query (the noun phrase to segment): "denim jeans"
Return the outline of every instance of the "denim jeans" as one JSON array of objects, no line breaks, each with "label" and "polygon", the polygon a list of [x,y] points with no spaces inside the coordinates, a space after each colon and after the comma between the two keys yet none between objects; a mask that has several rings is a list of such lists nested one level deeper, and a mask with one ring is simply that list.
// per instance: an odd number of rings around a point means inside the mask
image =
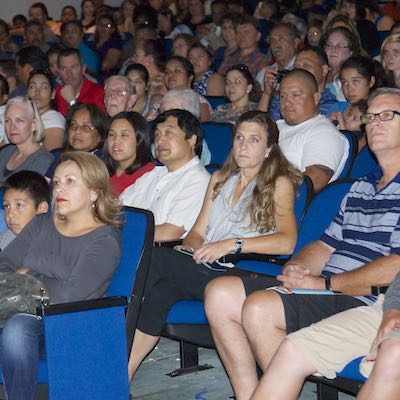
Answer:
[{"label": "denim jeans", "polygon": [[25,314],[16,314],[9,319],[4,326],[0,338],[0,354],[2,366],[2,371],[4,383],[4,387],[8,400],[34,400],[36,396],[37,376],[37,371],[39,363],[40,345],[43,340],[43,322],[33,315]]}]

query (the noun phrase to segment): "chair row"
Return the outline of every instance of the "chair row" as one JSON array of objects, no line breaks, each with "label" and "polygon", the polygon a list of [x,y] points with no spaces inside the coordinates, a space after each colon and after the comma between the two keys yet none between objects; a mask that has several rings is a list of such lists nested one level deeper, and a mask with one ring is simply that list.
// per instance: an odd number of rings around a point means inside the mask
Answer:
[{"label": "chair row", "polygon": [[[294,253],[307,244],[318,239],[337,213],[343,198],[354,181],[349,179],[338,180],[328,185],[317,194],[313,194],[311,182],[307,177],[301,186],[295,205],[295,213],[299,228],[298,233],[298,241]],[[173,372],[173,376],[203,368],[198,363],[198,346],[214,348],[214,346],[204,310],[204,305],[202,301],[184,300],[175,304],[170,311],[164,330],[163,335],[180,341],[181,363],[181,368]],[[265,274],[275,276],[281,272],[283,263],[289,258],[286,257],[271,257],[271,261],[260,261],[257,256],[252,259],[244,259],[251,255],[244,255],[236,261],[236,268],[255,274]]]},{"label": "chair row", "polygon": [[[233,135],[233,127],[231,123],[207,121],[203,123],[203,129],[204,137],[209,147],[211,154],[211,158],[209,170],[212,172],[217,168],[223,164],[231,148]],[[356,179],[369,173],[378,166],[376,159],[367,145],[358,152],[358,135],[352,132],[342,131],[349,143],[349,154],[345,165],[339,178],[345,178]]]}]

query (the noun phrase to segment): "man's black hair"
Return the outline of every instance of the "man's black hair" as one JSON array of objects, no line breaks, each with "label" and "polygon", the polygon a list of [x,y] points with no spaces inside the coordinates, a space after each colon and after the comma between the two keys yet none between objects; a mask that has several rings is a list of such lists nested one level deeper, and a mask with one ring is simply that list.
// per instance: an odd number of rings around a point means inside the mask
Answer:
[{"label": "man's black hair", "polygon": [[169,117],[173,117],[177,119],[178,125],[183,131],[185,134],[185,140],[189,139],[195,135],[197,139],[194,149],[196,155],[200,157],[202,150],[203,135],[203,131],[202,126],[200,120],[196,117],[190,112],[185,110],[179,109],[171,109],[159,115],[156,119],[153,124],[153,134],[156,129],[158,124],[164,123]]}]

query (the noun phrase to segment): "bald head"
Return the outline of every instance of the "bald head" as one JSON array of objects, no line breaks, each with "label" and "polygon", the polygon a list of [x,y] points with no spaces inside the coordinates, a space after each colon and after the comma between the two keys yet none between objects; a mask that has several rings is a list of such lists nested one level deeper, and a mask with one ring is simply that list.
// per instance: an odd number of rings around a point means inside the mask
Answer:
[{"label": "bald head", "polygon": [[282,80],[280,86],[280,111],[287,124],[292,125],[296,125],[305,121],[315,116],[319,113],[319,105],[320,95],[317,83],[314,77],[310,72],[300,69],[295,69],[287,74]]},{"label": "bald head", "polygon": [[301,69],[295,69],[291,71],[282,79],[282,85],[285,79],[292,79],[297,80],[300,82],[312,93],[318,92],[318,85],[316,80],[313,74],[305,70]]}]

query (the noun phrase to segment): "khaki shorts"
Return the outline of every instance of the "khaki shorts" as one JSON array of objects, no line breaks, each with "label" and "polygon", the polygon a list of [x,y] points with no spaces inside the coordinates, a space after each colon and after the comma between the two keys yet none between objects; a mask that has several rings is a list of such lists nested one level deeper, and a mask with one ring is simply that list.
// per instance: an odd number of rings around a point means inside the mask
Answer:
[{"label": "khaki shorts", "polygon": [[[342,370],[348,363],[354,359],[368,354],[372,343],[375,337],[382,318],[382,305],[384,296],[380,295],[377,301],[371,306],[364,306],[353,308],[332,316],[310,326],[302,329],[287,336],[304,354],[306,358],[317,370],[319,375],[332,379],[336,377],[336,373]],[[369,366],[368,370],[371,370],[373,363],[368,362]],[[364,376],[369,377],[362,372]],[[364,372],[369,375],[368,371]]]}]

